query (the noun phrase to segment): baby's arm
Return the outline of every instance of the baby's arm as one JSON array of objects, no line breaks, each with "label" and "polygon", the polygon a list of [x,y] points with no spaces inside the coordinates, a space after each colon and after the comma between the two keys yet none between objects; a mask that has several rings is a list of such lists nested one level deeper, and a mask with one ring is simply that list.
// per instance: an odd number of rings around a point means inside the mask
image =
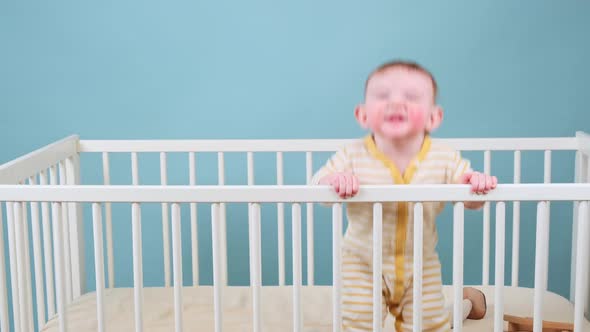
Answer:
[{"label": "baby's arm", "polygon": [[357,177],[353,174],[351,162],[345,149],[341,149],[332,156],[321,169],[315,173],[310,182],[314,185],[330,185],[341,198],[347,198],[352,197],[357,194],[359,187],[359,182]]},{"label": "baby's arm", "polygon": [[319,184],[323,184],[330,185],[338,195],[342,198],[349,198],[354,196],[358,193],[359,185],[358,178],[351,172],[337,172],[323,177],[319,180]]},{"label": "baby's arm", "polygon": [[[486,194],[491,190],[495,189],[497,185],[497,177],[488,175],[474,171],[471,169],[469,160],[462,158],[459,152],[456,152],[454,160],[450,165],[449,173],[451,176],[448,183],[457,184],[470,184],[472,193],[481,194]],[[480,209],[484,204],[484,202],[472,201],[463,202],[466,209]]]},{"label": "baby's arm", "polygon": [[[471,184],[471,192],[479,194],[487,194],[491,190],[495,189],[497,185],[497,177],[488,175],[478,172],[465,172],[458,180],[458,184]],[[469,201],[464,203],[465,208],[470,209],[480,209],[484,205],[484,201]]]}]

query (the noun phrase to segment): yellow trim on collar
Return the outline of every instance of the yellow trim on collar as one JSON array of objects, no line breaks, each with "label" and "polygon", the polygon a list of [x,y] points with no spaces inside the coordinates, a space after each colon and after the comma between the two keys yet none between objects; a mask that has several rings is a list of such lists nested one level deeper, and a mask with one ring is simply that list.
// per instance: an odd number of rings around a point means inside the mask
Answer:
[{"label": "yellow trim on collar", "polygon": [[411,181],[417,169],[417,163],[422,161],[426,158],[431,146],[431,140],[429,135],[425,136],[422,146],[419,152],[411,161],[407,168],[402,175],[395,163],[377,148],[373,136],[369,134],[365,139],[365,144],[371,155],[382,162],[390,171],[395,184],[409,184]]}]

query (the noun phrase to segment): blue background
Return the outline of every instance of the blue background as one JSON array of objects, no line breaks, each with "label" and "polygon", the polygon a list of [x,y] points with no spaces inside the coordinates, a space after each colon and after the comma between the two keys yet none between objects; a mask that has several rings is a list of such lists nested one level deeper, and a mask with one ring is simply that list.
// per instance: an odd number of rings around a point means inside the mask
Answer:
[{"label": "blue background", "polygon": [[[417,60],[433,72],[440,87],[440,102],[446,111],[444,122],[434,137],[506,137],[573,136],[577,130],[590,132],[590,114],[587,109],[590,48],[588,41],[590,3],[581,1],[413,1],[275,1],[254,0],[248,1],[117,1],[1,2],[0,12],[0,162],[4,162],[70,134],[78,134],[84,139],[315,138],[354,138],[365,134],[353,119],[353,107],[362,100],[364,82],[368,73],[380,63],[396,58]],[[567,297],[569,293],[572,204],[554,203],[552,207],[549,289]],[[245,205],[228,206],[229,283],[245,285],[249,282]],[[145,285],[162,285],[160,206],[156,204],[144,206],[144,256],[158,258],[145,266]],[[130,207],[115,205],[116,286],[132,286]],[[331,229],[328,209],[316,206],[316,284],[331,283]],[[481,212],[466,212],[465,283],[481,283]],[[535,204],[522,204],[520,284],[532,287],[534,274]],[[275,206],[263,206],[263,283],[277,284]],[[199,234],[202,284],[212,283],[209,206],[199,207]],[[449,208],[439,220],[440,244],[444,283],[452,283],[452,222]],[[542,152],[523,153],[523,182],[543,182]],[[573,152],[554,153],[553,182],[573,181]],[[305,182],[304,155],[293,154],[285,157],[286,184]],[[227,183],[246,184],[245,156],[227,155]],[[158,155],[140,155],[141,183],[159,183]],[[188,183],[186,155],[169,155],[169,183]],[[198,183],[216,184],[215,154],[198,156]],[[512,153],[494,153],[492,169],[502,182],[512,181]],[[112,156],[113,184],[130,183],[129,155]],[[84,183],[100,183],[101,168],[98,154],[82,157]],[[274,155],[256,155],[257,183],[274,184],[274,172],[260,169],[274,164]],[[91,222],[85,221],[87,288],[94,290]],[[190,231],[185,221],[183,237],[185,283],[190,284]],[[290,212],[286,205],[287,282],[291,281]],[[483,169],[482,153],[468,154],[476,168]],[[314,168],[318,168],[329,155],[314,155]],[[509,284],[511,248],[507,248],[506,279]],[[506,242],[511,243],[511,217]],[[188,218],[187,207],[183,207],[183,218]]]}]

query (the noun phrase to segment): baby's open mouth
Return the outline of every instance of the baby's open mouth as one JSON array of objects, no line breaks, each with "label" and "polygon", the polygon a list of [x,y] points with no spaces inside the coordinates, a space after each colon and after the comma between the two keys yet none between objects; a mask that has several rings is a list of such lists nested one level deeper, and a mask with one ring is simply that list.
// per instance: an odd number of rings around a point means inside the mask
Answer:
[{"label": "baby's open mouth", "polygon": [[406,120],[405,116],[404,116],[400,114],[391,114],[393,115],[389,115],[386,117],[386,121],[391,122],[402,122]]}]

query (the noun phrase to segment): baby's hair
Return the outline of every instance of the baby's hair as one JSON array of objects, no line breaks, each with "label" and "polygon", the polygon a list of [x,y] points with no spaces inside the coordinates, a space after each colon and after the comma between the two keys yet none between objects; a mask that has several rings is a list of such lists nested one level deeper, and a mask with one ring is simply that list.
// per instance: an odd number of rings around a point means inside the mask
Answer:
[{"label": "baby's hair", "polygon": [[381,73],[389,69],[397,67],[401,67],[410,70],[420,72],[426,75],[431,79],[433,90],[434,100],[436,100],[438,92],[438,87],[435,79],[431,72],[416,62],[400,60],[394,60],[385,63],[381,65],[374,70],[370,74],[367,78],[365,84],[365,93],[369,81],[375,74]]}]

